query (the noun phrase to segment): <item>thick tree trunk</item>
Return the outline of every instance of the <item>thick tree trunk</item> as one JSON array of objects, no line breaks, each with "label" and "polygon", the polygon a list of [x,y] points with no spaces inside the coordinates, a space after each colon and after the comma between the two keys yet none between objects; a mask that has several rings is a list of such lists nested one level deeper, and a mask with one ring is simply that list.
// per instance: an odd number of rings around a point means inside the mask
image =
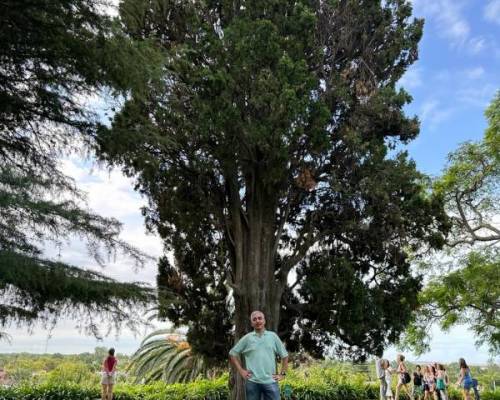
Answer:
[{"label": "thick tree trunk", "polygon": [[[246,177],[246,205],[242,207],[238,182],[235,176],[229,183],[232,247],[232,264],[235,310],[235,342],[252,330],[249,317],[252,311],[258,310],[264,313],[266,320],[266,329],[276,331],[279,324],[280,303],[284,286],[275,276],[276,246],[275,247],[277,225],[276,220],[276,201],[275,188],[265,188],[261,176],[266,173],[257,169]],[[245,400],[244,385],[243,379],[233,370],[231,376],[231,400]]]},{"label": "thick tree trunk", "polygon": [[[277,331],[279,323],[280,303],[283,291],[283,286],[275,277],[275,264],[274,243],[275,239],[274,218],[274,213],[268,222],[250,218],[247,240],[240,245],[243,252],[242,263],[235,267],[242,269],[235,272],[239,278],[235,283],[237,288],[234,292],[235,310],[235,340],[237,341],[244,335],[252,330],[249,317],[252,311],[258,310],[264,313],[266,320],[266,330]],[[231,381],[233,385],[231,396],[231,400],[244,400],[244,382],[235,371]]]}]

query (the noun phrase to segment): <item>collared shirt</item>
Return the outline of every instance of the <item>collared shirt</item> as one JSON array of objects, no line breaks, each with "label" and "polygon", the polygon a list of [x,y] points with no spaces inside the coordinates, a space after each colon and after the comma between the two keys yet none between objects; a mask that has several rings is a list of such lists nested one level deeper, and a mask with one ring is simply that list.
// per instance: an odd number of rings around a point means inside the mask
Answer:
[{"label": "collared shirt", "polygon": [[276,355],[285,358],[288,354],[282,342],[276,333],[265,330],[262,334],[258,334],[254,331],[249,333],[242,337],[230,351],[231,356],[240,356],[244,357],[246,369],[252,374],[248,381],[263,384],[269,384],[274,382],[272,375],[276,374]]}]

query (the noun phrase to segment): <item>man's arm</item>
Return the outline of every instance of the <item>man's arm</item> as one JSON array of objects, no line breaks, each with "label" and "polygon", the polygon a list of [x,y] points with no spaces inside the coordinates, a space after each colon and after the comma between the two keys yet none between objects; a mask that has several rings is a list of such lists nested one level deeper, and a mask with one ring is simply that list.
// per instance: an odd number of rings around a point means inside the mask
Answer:
[{"label": "man's arm", "polygon": [[245,369],[241,366],[241,363],[239,357],[232,355],[229,356],[231,364],[235,367],[237,371],[241,376],[245,380],[250,378],[252,374],[251,373],[251,372]]},{"label": "man's arm", "polygon": [[288,356],[286,356],[282,358],[281,371],[279,374],[276,374],[272,376],[275,381],[279,381],[283,379],[286,375],[288,368]]},{"label": "man's arm", "polygon": [[288,368],[288,353],[283,343],[279,337],[276,333],[274,333],[275,349],[275,353],[281,358],[282,362],[281,369],[281,373],[276,375],[273,375],[273,379],[276,381],[283,379],[287,372]]},{"label": "man's arm", "polygon": [[289,357],[287,356],[282,359],[281,375],[283,376],[287,373],[288,369],[288,365]]},{"label": "man's arm", "polygon": [[287,373],[288,367],[288,363],[289,357],[287,356],[283,358],[282,361],[281,373],[282,375]]}]

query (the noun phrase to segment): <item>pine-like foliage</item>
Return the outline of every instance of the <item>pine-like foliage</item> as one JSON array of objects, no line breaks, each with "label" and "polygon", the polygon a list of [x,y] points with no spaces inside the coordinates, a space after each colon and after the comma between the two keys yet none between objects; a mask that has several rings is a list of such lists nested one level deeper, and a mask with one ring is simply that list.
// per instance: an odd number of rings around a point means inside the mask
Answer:
[{"label": "pine-like foliage", "polygon": [[102,265],[106,256],[118,251],[124,251],[140,264],[145,260],[143,254],[118,238],[120,222],[100,216],[85,208],[84,197],[77,189],[73,181],[65,176],[58,168],[58,157],[88,141],[96,126],[95,117],[84,107],[85,99],[102,86],[108,60],[110,22],[98,9],[105,3],[93,0],[9,0],[0,2],[0,302],[0,325],[7,325],[11,322],[29,323],[39,319],[49,321],[63,315],[72,317],[95,335],[99,335],[95,321],[97,313],[113,327],[117,328],[125,322],[138,322],[128,314],[132,305],[146,305],[152,298],[152,291],[141,284],[121,284],[100,274],[42,258],[46,242],[58,244],[66,242],[72,234],[86,241],[90,254]]}]

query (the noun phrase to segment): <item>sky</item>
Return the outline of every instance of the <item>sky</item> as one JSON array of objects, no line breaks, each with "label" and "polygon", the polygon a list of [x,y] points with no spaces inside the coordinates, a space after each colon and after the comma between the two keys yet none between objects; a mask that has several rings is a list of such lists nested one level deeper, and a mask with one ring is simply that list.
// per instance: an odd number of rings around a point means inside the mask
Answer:
[{"label": "sky", "polygon": [[[438,175],[446,163],[447,154],[457,148],[461,142],[481,139],[486,125],[484,110],[500,87],[500,0],[413,0],[415,17],[425,18],[424,35],[420,44],[419,59],[406,73],[399,84],[413,96],[413,101],[406,109],[408,114],[418,116],[421,122],[421,134],[406,148],[421,171],[434,176]],[[123,222],[123,238],[156,258],[163,253],[161,241],[156,235],[146,235],[140,209],[147,202],[133,191],[133,182],[116,170],[108,171],[99,168],[90,160],[71,158],[63,161],[63,170],[77,181],[79,187],[87,193],[89,207],[106,217],[114,217]],[[152,329],[145,329],[137,337],[125,329],[118,338],[113,335],[101,341],[84,335],[75,328],[75,321],[62,320],[50,331],[36,325],[30,334],[25,328],[12,327],[6,331],[13,337],[11,343],[0,342],[0,352],[73,353],[92,351],[97,346],[115,346],[118,352],[131,353],[137,348],[143,335]],[[446,333],[434,327],[430,353],[419,356],[419,360],[439,360],[445,362],[455,361],[460,357],[465,357],[469,363],[476,364],[486,363],[490,359],[486,348],[475,348],[473,335],[464,327],[458,327]],[[154,284],[156,269],[154,261],[136,273],[128,260],[118,256],[110,261],[104,270],[107,275],[123,281],[142,281]],[[62,248],[46,250],[48,255],[74,264],[97,270],[101,269],[87,254],[84,244],[72,238]],[[384,356],[394,359],[397,350],[390,347]],[[407,359],[416,360],[415,356],[408,354]],[[164,327],[164,323],[158,323],[157,327]],[[498,357],[493,361],[500,362]]]}]

